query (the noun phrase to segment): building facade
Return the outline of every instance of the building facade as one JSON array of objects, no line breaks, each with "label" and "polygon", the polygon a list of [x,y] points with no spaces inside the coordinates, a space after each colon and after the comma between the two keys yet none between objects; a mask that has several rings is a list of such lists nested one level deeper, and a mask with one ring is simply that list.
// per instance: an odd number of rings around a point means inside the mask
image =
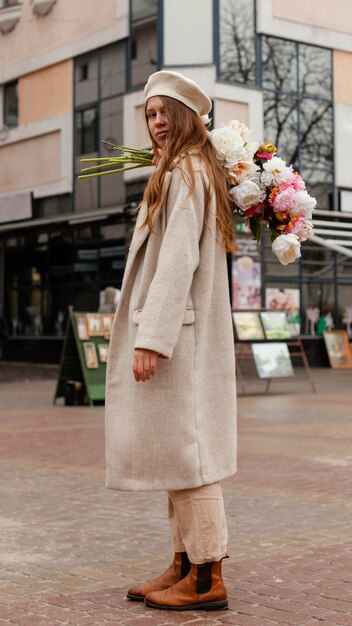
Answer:
[{"label": "building facade", "polygon": [[344,310],[352,304],[352,176],[349,151],[352,140],[352,12],[351,0],[337,0],[338,8],[326,0],[296,0],[294,5],[282,0],[123,0],[22,0],[0,0],[0,337],[3,359],[57,361],[61,350],[68,306],[80,311],[97,310],[100,292],[108,285],[120,287],[133,226],[133,210],[141,197],[148,171],[140,171],[79,181],[80,159],[110,155],[109,143],[142,147],[148,145],[143,116],[143,86],[149,74],[161,68],[175,69],[196,80],[213,100],[213,126],[237,118],[253,129],[253,136],[275,142],[281,156],[298,168],[318,203],[315,219],[316,240],[304,243],[301,262],[283,268],[272,255],[266,234],[259,250],[240,223],[238,227],[238,254],[232,261],[232,296],[234,308],[265,306],[270,290],[292,289],[298,296],[303,335],[309,331],[306,309],[318,306],[322,314],[332,313],[336,329],[343,327]]}]

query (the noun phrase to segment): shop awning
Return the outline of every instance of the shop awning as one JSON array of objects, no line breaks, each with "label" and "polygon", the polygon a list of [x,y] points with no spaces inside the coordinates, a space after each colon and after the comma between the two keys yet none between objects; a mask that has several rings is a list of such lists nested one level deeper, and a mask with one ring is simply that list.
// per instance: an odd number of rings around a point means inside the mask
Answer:
[{"label": "shop awning", "polygon": [[124,215],[126,208],[130,208],[130,205],[123,205],[116,207],[106,207],[90,212],[74,213],[59,215],[54,217],[30,219],[24,221],[8,222],[0,225],[0,234],[8,232],[20,231],[31,228],[45,227],[50,225],[67,223],[71,225],[82,224],[89,222],[100,221],[105,220],[112,216]]}]

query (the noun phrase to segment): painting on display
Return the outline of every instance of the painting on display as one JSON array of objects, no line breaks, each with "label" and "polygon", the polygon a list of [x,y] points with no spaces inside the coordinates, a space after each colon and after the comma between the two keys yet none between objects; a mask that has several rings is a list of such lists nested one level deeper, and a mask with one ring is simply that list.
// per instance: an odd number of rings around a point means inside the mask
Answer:
[{"label": "painting on display", "polygon": [[252,345],[252,349],[257,371],[260,378],[277,378],[294,376],[294,373],[288,348],[286,343],[254,343]]},{"label": "painting on display", "polygon": [[87,332],[86,316],[84,315],[76,315],[76,323],[78,335],[79,339],[82,341],[89,339],[88,330]]},{"label": "painting on display", "polygon": [[244,224],[236,224],[236,240],[237,254],[233,257],[232,264],[232,306],[233,310],[248,310],[261,308],[261,266],[259,256],[257,243],[253,239],[248,227]]},{"label": "painting on display", "polygon": [[286,311],[287,315],[287,320],[291,327],[291,336],[298,336],[300,333],[300,293],[299,289],[289,288],[270,288],[265,288],[265,303],[266,309],[276,311]]},{"label": "painting on display", "polygon": [[96,313],[87,313],[86,316],[88,332],[89,336],[101,336],[104,334],[104,330],[102,326],[102,317],[100,314]]},{"label": "painting on display", "polygon": [[109,339],[111,335],[111,331],[114,318],[114,314],[103,314],[102,317],[102,325],[105,339]]},{"label": "painting on display", "polygon": [[265,340],[265,337],[259,314],[258,312],[244,311],[237,312],[233,312],[233,318],[236,336],[239,341],[246,341]]},{"label": "painting on display", "polygon": [[352,368],[352,353],[351,348],[346,331],[333,330],[331,331],[324,331],[323,336],[329,359],[330,365],[333,368]]},{"label": "painting on display", "polygon": [[275,340],[286,339],[288,340],[294,338],[293,332],[291,327],[287,320],[287,316],[286,312],[282,311],[267,311],[260,313],[261,318],[265,332],[265,336],[267,340]]},{"label": "painting on display", "polygon": [[98,344],[97,348],[98,348],[99,359],[101,363],[106,363],[107,361],[108,356],[109,344],[108,343],[104,343],[102,344]]},{"label": "painting on display", "polygon": [[86,366],[89,369],[95,369],[99,367],[98,362],[98,361],[95,343],[91,342],[84,342],[83,344],[84,354]]}]

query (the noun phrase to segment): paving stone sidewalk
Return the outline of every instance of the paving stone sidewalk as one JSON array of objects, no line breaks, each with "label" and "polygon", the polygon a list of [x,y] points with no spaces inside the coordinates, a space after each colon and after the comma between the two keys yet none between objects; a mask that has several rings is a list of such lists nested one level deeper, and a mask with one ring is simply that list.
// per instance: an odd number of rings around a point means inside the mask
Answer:
[{"label": "paving stone sidewalk", "polygon": [[23,378],[0,383],[0,625],[35,626],[82,626],[107,624],[117,626],[202,625],[263,626],[287,625],[308,626],[352,626],[352,370],[316,369],[314,373],[319,393],[314,396],[300,369],[294,379],[274,381],[269,394],[263,394],[263,381],[250,382],[251,395],[239,397],[239,470],[236,476],[224,482],[224,494],[229,524],[231,558],[224,562],[225,579],[229,594],[229,611],[178,613],[148,609],[142,604],[127,601],[124,594],[130,585],[161,572],[168,564],[171,555],[164,493],[120,493],[105,490],[103,408],[52,406],[55,381]]}]

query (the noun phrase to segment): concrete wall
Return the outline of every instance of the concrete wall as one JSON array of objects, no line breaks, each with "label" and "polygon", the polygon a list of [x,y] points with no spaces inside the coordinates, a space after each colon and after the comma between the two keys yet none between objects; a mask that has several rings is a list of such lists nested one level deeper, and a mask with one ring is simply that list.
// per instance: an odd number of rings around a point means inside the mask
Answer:
[{"label": "concrete wall", "polygon": [[0,192],[7,192],[31,189],[35,186],[59,180],[61,175],[60,158],[60,132],[55,132],[38,137],[14,143],[6,146],[1,149],[1,157],[2,165],[0,169]]},{"label": "concrete wall", "polygon": [[333,53],[334,81],[334,100],[339,103],[352,104],[352,52],[344,52],[335,50]]},{"label": "concrete wall", "polygon": [[73,105],[73,60],[69,60],[43,69],[20,78],[19,83],[19,124],[20,126],[72,111]]},{"label": "concrete wall", "polygon": [[352,178],[351,155],[350,157],[352,138],[352,52],[349,53],[335,50],[333,54],[334,72],[334,89],[335,111],[335,134],[336,176],[336,183],[338,187],[347,187],[352,189]]},{"label": "concrete wall", "polygon": [[273,0],[273,16],[277,18],[288,20],[298,23],[346,33],[352,34],[352,5],[351,0],[338,0],[335,6],[330,0],[295,0],[292,3],[287,0]]},{"label": "concrete wall", "polygon": [[296,0],[292,1],[286,0],[257,0],[257,32],[339,50],[352,51],[352,4],[350,0],[339,0],[334,4],[329,0]]},{"label": "concrete wall", "polygon": [[128,18],[128,0],[104,0],[100,2],[96,0],[57,0],[48,16],[39,17],[33,14],[31,0],[22,0],[22,11],[20,20],[10,33],[0,36],[0,82],[5,82],[17,77],[83,53],[128,36],[129,29]]}]

